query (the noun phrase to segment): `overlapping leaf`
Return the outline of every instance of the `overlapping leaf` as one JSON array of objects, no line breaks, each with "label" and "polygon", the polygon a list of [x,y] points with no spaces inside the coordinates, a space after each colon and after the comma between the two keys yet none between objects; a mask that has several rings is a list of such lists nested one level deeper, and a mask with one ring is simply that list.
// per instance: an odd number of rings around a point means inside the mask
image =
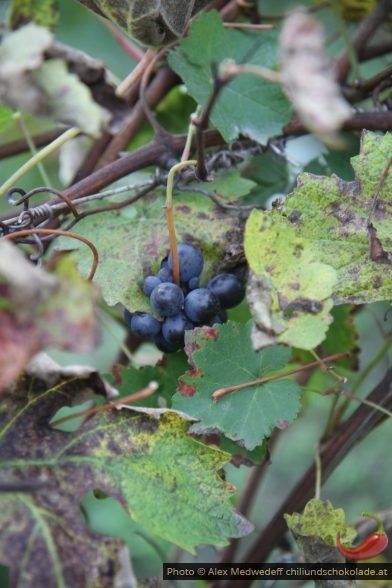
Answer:
[{"label": "overlapping leaf", "polygon": [[250,321],[247,325],[231,322],[222,325],[197,329],[186,334],[186,349],[194,368],[180,379],[178,392],[173,398],[173,407],[188,414],[200,421],[192,425],[191,430],[198,433],[213,430],[221,431],[230,439],[243,445],[250,450],[261,444],[264,438],[269,436],[275,426],[285,426],[296,417],[300,406],[300,388],[294,381],[283,379],[247,387],[227,395],[214,404],[212,394],[215,390],[228,386],[245,383],[268,375],[283,368],[290,358],[290,350],[283,347],[272,347],[257,353],[252,348],[250,335],[252,326]]},{"label": "overlapping leaf", "polygon": [[357,177],[353,182],[346,182],[336,177],[320,177],[304,174],[299,178],[298,186],[285,203],[284,209],[265,212],[253,211],[247,223],[245,237],[245,251],[249,264],[261,282],[252,292],[252,307],[255,318],[261,329],[269,335],[268,343],[282,342],[309,350],[321,342],[332,319],[330,312],[333,305],[346,302],[358,304],[392,299],[392,260],[391,211],[392,175],[387,173],[392,144],[392,135],[378,136],[372,133],[363,134],[360,154],[351,161]]},{"label": "overlapping leaf", "polygon": [[177,413],[168,411],[136,412],[127,409],[110,411],[94,416],[73,434],[51,429],[47,424],[60,407],[85,394],[87,389],[97,387],[96,379],[81,381],[74,377],[49,389],[38,380],[23,380],[2,400],[0,416],[0,478],[3,485],[23,489],[19,493],[0,492],[0,561],[11,567],[17,585],[27,576],[33,586],[110,586],[109,582],[97,584],[100,567],[114,566],[109,551],[117,542],[99,540],[84,527],[79,511],[80,501],[87,492],[97,488],[117,499],[130,514],[146,529],[192,552],[199,543],[225,545],[229,536],[240,536],[251,531],[251,525],[232,510],[230,498],[234,489],[220,478],[219,471],[229,458],[229,454],[207,447],[188,436],[189,420]]},{"label": "overlapping leaf", "polygon": [[[264,31],[257,35],[250,33],[225,29],[219,16],[215,11],[201,14],[193,23],[189,34],[169,56],[169,64],[180,75],[187,87],[188,91],[201,105],[205,105],[213,90],[212,68],[227,59],[233,59],[238,63],[243,62],[262,65],[266,67],[274,67],[278,61],[277,52],[277,43],[278,37],[276,31]],[[241,134],[263,143],[271,136],[280,132],[289,119],[290,107],[280,87],[259,78],[243,75],[232,81],[223,90],[213,110],[211,118],[212,123],[222,134],[227,142],[233,141]]]}]

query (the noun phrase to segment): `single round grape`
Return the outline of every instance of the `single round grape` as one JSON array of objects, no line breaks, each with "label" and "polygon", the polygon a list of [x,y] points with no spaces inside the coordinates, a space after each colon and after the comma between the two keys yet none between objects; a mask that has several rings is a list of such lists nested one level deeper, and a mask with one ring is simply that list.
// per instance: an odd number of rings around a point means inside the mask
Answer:
[{"label": "single round grape", "polygon": [[237,306],[243,299],[245,295],[245,285],[236,275],[228,273],[222,273],[212,278],[208,283],[207,287],[219,300],[222,307],[226,309]]},{"label": "single round grape", "polygon": [[[179,260],[180,278],[181,282],[188,282],[192,277],[197,277],[201,274],[203,267],[203,256],[200,250],[196,247],[190,244],[179,243],[177,248]],[[168,260],[168,266],[172,271],[173,267],[172,253],[170,253]]]},{"label": "single round grape", "polygon": [[165,339],[170,343],[184,343],[184,335],[186,330],[192,330],[194,327],[194,323],[186,317],[187,316],[182,312],[174,316],[166,318],[162,326],[162,334]]},{"label": "single round grape", "polygon": [[136,312],[132,317],[130,325],[132,332],[136,335],[140,337],[147,338],[151,338],[155,336],[160,332],[161,328],[161,322],[148,313],[144,312]]},{"label": "single round grape", "polygon": [[157,275],[158,279],[162,282],[173,282],[173,277],[172,272],[168,267],[164,267],[160,269]]},{"label": "single round grape", "polygon": [[188,318],[197,323],[205,324],[220,312],[220,304],[218,298],[209,290],[205,288],[199,288],[194,290],[193,290],[186,296],[184,306],[184,311]]},{"label": "single round grape", "polygon": [[165,282],[155,287],[151,294],[150,299],[151,306],[155,312],[164,317],[173,316],[179,313],[183,307],[184,301],[184,295],[181,289],[173,283]]},{"label": "single round grape", "polygon": [[160,331],[154,338],[154,342],[158,349],[166,353],[170,353],[174,352],[178,350],[182,347],[182,343],[171,343],[166,340],[163,335]]},{"label": "single round grape", "polygon": [[143,287],[143,292],[148,296],[150,296],[154,288],[162,282],[159,278],[160,277],[149,275],[151,276],[147,276],[144,280]]}]

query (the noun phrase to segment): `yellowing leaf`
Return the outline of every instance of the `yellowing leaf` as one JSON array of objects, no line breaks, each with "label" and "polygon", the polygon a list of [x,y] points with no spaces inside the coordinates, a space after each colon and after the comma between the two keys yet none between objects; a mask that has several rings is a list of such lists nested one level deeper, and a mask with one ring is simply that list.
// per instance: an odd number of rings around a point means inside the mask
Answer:
[{"label": "yellowing leaf", "polygon": [[392,133],[380,136],[367,132],[362,135],[361,153],[351,161],[357,178],[349,183],[334,176],[328,177],[303,174],[299,177],[297,189],[286,199],[283,210],[253,211],[247,222],[245,233],[245,254],[258,282],[250,292],[252,310],[256,321],[264,335],[259,346],[279,342],[309,350],[323,341],[328,325],[332,320],[330,313],[333,304],[350,303],[358,304],[392,299],[392,239],[391,235],[392,175],[385,175],[392,147]]}]

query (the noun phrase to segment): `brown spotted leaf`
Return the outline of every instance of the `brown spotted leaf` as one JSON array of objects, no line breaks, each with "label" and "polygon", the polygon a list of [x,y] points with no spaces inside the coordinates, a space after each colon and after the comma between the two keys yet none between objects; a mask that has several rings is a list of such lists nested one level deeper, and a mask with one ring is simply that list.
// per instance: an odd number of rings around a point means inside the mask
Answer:
[{"label": "brown spotted leaf", "polygon": [[130,515],[145,529],[192,552],[198,544],[226,545],[228,536],[240,536],[250,532],[252,526],[231,508],[232,487],[221,479],[219,472],[231,455],[196,442],[188,435],[189,419],[173,411],[157,410],[112,410],[97,414],[73,433],[52,429],[48,424],[60,407],[77,402],[90,390],[105,395],[101,378],[87,372],[87,378],[62,377],[51,389],[39,379],[21,378],[16,387],[4,395],[0,408],[0,562],[10,567],[14,585],[55,587],[70,586],[77,588],[114,586],[113,576],[116,569],[115,555],[119,542],[93,535],[85,526],[80,511],[80,502],[88,492],[97,489],[117,499],[124,508],[124,518]]},{"label": "brown spotted leaf", "polygon": [[360,304],[392,299],[392,233],[391,229],[392,193],[392,176],[390,167],[392,143],[392,133],[381,136],[365,131],[362,137],[360,154],[352,159],[356,180],[345,181],[335,176],[320,176],[302,174],[294,191],[286,200],[283,208],[269,211],[253,211],[247,222],[245,233],[245,254],[255,277],[249,300],[255,320],[260,330],[255,337],[255,348],[279,342],[304,349],[312,349],[323,341],[332,318],[331,311],[333,305],[345,303]]}]

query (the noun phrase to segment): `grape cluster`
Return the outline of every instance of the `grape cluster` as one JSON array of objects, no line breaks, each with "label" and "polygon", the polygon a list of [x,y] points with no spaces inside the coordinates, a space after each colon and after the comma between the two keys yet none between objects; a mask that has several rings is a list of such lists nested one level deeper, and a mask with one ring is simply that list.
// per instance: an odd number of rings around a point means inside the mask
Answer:
[{"label": "grape cluster", "polygon": [[200,287],[199,279],[203,269],[204,262],[202,253],[198,248],[190,244],[183,243],[178,245],[180,287],[175,284],[173,278],[173,264],[172,255],[162,261],[160,269],[156,276],[149,275],[143,280],[143,293],[150,298],[150,304],[153,310],[161,318],[159,319],[146,312],[130,313],[127,309],[123,312],[125,320],[134,334],[144,338],[152,339],[158,348],[165,352],[173,352],[183,347],[185,330],[191,330],[197,326],[212,325],[216,323],[224,323],[227,319],[227,309],[237,306],[243,299],[245,294],[245,285],[236,275],[229,273],[222,273],[212,278],[205,287]]}]

